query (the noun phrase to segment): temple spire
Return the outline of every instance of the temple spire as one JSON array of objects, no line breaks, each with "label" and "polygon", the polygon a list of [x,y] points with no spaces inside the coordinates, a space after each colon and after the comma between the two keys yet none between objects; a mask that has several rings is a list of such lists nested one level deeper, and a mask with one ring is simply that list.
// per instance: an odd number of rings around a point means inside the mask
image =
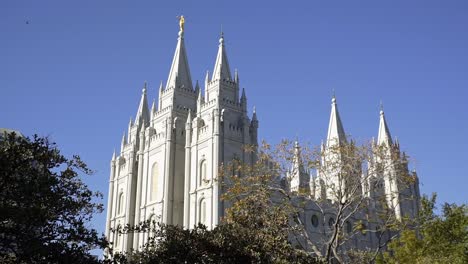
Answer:
[{"label": "temple spire", "polygon": [[213,80],[224,80],[222,79],[232,80],[231,75],[230,69],[228,61],[224,44],[224,35],[222,32],[219,41],[219,45],[218,52],[213,72],[212,79]]},{"label": "temple spire", "polygon": [[140,125],[140,123],[143,123],[145,127],[149,125],[149,117],[150,117],[147,100],[147,82],[145,82],[142,90],[142,94],[139,106],[137,112],[135,120],[135,125]]},{"label": "temple spire", "polygon": [[256,109],[255,105],[253,108],[252,121],[258,121],[257,116]]},{"label": "temple spire", "polygon": [[336,144],[347,143],[346,136],[339,114],[335,96],[333,94],[332,102],[332,106],[329,124],[327,139],[327,146],[333,145]]},{"label": "temple spire", "polygon": [[377,143],[379,145],[387,144],[387,146],[391,146],[392,144],[392,140],[390,132],[386,121],[384,112],[382,104],[381,103],[380,112],[380,119],[378,136]]},{"label": "temple spire", "polygon": [[120,153],[122,153],[124,149],[126,144],[127,144],[127,140],[126,133],[124,132],[122,137],[121,144],[121,148]]},{"label": "temple spire", "polygon": [[196,110],[199,116],[200,114],[201,116],[201,106],[203,102],[204,104],[203,98],[201,93],[201,89],[198,90],[197,105],[197,110]]},{"label": "temple spire", "polygon": [[301,172],[302,160],[301,161],[300,147],[298,142],[297,139],[294,143],[294,148],[293,165],[293,169],[296,169],[297,172]]},{"label": "temple spire", "polygon": [[153,99],[151,108],[151,112],[152,114],[156,112],[157,111],[156,108],[156,104],[155,99]]},{"label": "temple spire", "polygon": [[186,119],[186,124],[191,124],[192,122],[192,116],[191,112],[192,112],[190,108],[188,111],[187,121]]},{"label": "temple spire", "polygon": [[184,35],[183,26],[181,26],[181,29],[178,34],[179,34],[178,40],[170,71],[169,74],[166,86],[166,89],[173,87],[177,88],[182,87],[188,89],[192,89],[192,83],[189,66],[187,58],[185,46],[184,41]]}]

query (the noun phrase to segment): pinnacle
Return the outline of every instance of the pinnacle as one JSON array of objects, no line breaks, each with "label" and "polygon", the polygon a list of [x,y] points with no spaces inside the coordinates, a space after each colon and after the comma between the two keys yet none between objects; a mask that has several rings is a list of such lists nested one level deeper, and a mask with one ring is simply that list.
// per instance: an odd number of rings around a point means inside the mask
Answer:
[{"label": "pinnacle", "polygon": [[166,86],[166,88],[175,88],[184,87],[192,90],[192,83],[188,61],[186,53],[184,41],[183,36],[183,31],[180,31],[175,52],[173,59]]},{"label": "pinnacle", "polygon": [[332,98],[332,108],[330,117],[328,133],[327,140],[327,146],[333,145],[337,143],[339,144],[343,142],[346,142],[346,137],[339,113],[336,101],[336,97],[334,95]]},{"label": "pinnacle", "polygon": [[224,44],[224,35],[222,34],[220,39],[219,41],[219,45],[218,52],[213,72],[212,79],[213,80],[232,80],[230,69]]}]

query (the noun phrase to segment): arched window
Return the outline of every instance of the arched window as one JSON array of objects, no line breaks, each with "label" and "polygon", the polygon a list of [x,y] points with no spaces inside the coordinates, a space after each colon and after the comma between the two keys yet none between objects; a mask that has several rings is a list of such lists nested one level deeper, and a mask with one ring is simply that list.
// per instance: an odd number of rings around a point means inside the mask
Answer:
[{"label": "arched window", "polygon": [[117,210],[117,214],[120,215],[123,213],[124,200],[124,196],[123,192],[121,192],[118,197]]},{"label": "arched window", "polygon": [[206,220],[206,201],[205,199],[201,199],[200,201],[199,218],[199,223],[204,224],[202,225],[207,225]]},{"label": "arched window", "polygon": [[150,200],[153,201],[157,199],[157,197],[160,197],[159,192],[159,183],[160,179],[159,178],[159,172],[158,163],[156,162],[152,165],[151,174],[151,180],[150,187],[151,185],[150,192]]},{"label": "arched window", "polygon": [[319,219],[318,219],[317,215],[313,214],[315,215],[312,215],[311,220],[311,222],[313,226],[314,227],[316,228],[317,227],[319,223]]},{"label": "arched window", "polygon": [[329,227],[332,228],[334,226],[335,222],[334,218],[332,217],[331,217],[328,222]]},{"label": "arched window", "polygon": [[206,160],[202,160],[200,163],[199,181],[199,185],[203,185],[207,183],[207,164]]}]

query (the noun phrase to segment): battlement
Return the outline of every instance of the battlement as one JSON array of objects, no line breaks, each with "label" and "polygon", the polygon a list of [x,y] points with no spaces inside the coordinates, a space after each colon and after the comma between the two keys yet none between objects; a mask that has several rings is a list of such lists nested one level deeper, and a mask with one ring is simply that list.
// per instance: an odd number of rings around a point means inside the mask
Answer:
[{"label": "battlement", "polygon": [[208,102],[203,103],[201,106],[201,110],[203,110],[212,106],[216,103],[217,99],[215,99],[217,98],[213,99]]}]

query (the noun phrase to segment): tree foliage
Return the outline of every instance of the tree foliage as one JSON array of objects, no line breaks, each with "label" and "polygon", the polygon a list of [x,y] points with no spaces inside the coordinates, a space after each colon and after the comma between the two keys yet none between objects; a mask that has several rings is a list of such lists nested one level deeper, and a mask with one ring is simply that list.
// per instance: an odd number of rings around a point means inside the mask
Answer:
[{"label": "tree foliage", "polygon": [[388,263],[441,263],[468,263],[468,207],[466,204],[460,205],[444,203],[442,207],[442,215],[435,214],[436,195],[434,194],[429,198],[425,196],[422,200],[422,207],[420,215],[418,219],[419,225],[417,229],[407,229],[403,231],[400,237],[389,244],[389,252],[385,252],[383,262]]},{"label": "tree foliage", "polygon": [[212,230],[208,230],[205,226],[201,225],[189,230],[178,226],[159,224],[152,222],[146,222],[134,227],[127,227],[120,230],[113,230],[122,234],[129,232],[146,232],[151,234],[147,243],[139,250],[123,254],[119,253],[114,254],[110,259],[105,261],[109,263],[129,264],[164,263],[201,263],[212,264],[245,263],[316,263],[314,259],[307,255],[296,251],[290,247],[288,251],[283,250],[279,252],[271,251],[271,247],[265,246],[265,241],[257,237],[252,237],[252,232],[234,225],[226,224],[220,224]]},{"label": "tree foliage", "polygon": [[90,174],[91,170],[86,165],[78,156],[74,156],[70,159],[64,157],[54,143],[50,143],[47,138],[42,138],[35,135],[32,139],[16,136],[14,132],[0,136],[0,262],[29,263],[92,263],[97,261],[89,252],[92,248],[105,246],[105,239],[98,235],[96,230],[89,227],[89,223],[94,213],[102,212],[102,205],[96,202],[95,198],[101,198],[100,194],[91,191],[80,179],[79,173]]}]

